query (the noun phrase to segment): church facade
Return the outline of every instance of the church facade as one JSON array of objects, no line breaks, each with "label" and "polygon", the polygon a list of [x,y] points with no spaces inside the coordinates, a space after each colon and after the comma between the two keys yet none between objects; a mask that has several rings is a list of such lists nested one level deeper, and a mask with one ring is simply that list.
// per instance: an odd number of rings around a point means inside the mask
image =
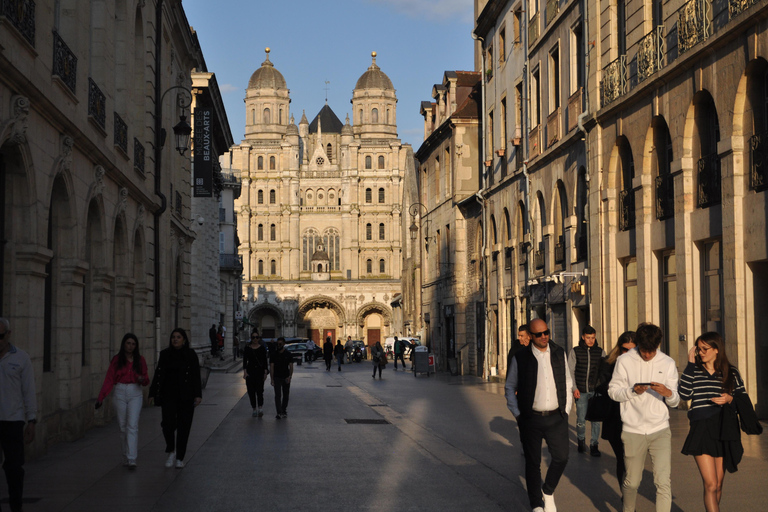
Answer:
[{"label": "church facade", "polygon": [[304,112],[297,126],[290,110],[290,93],[283,75],[272,65],[267,48],[267,58],[250,78],[245,98],[246,114],[245,139],[225,156],[226,166],[239,170],[243,191],[235,206],[238,217],[239,252],[243,261],[243,294],[241,307],[246,328],[258,328],[265,338],[284,336],[310,337],[318,342],[329,336],[334,340],[349,337],[371,344],[395,333],[390,302],[401,290],[402,215],[403,175],[413,167],[413,149],[397,137],[396,94],[391,81],[377,65],[374,51],[371,65],[359,78],[352,94],[352,119],[347,115],[344,124],[326,103],[310,123]]}]

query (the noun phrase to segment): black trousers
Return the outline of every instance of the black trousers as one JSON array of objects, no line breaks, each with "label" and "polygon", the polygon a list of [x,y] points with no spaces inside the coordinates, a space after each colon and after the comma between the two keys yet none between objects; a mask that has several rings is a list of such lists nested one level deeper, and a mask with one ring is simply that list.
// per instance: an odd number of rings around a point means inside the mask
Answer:
[{"label": "black trousers", "polygon": [[289,399],[290,389],[290,383],[285,381],[287,379],[279,378],[274,378],[275,403],[277,414],[286,413]]},{"label": "black trousers", "polygon": [[620,436],[610,436],[608,440],[614,452],[616,459],[616,475],[620,487],[622,486],[626,475],[626,470],[624,458],[624,448],[622,440]]},{"label": "black trousers", "polygon": [[161,409],[162,414],[161,425],[166,444],[166,453],[176,452],[176,459],[183,460],[185,455],[194,413],[194,404],[192,401],[168,400],[164,400]]},{"label": "black trousers", "polygon": [[264,373],[262,372],[254,376],[249,376],[245,379],[247,388],[247,392],[252,408],[262,407],[264,402]]},{"label": "black trousers", "polygon": [[326,371],[330,371],[332,364],[332,358],[325,357],[326,369]]},{"label": "black trousers", "polygon": [[404,354],[402,353],[398,353],[400,354],[395,354],[394,361],[394,368],[397,369],[397,362],[399,358],[400,362],[401,360],[402,366],[405,370]]},{"label": "black trousers", "polygon": [[21,510],[22,503],[24,476],[25,472],[23,468],[24,460],[24,435],[25,421],[0,421],[0,444],[4,457],[3,469],[5,473],[9,496],[9,503],[11,511]]},{"label": "black trousers", "polygon": [[[526,418],[518,417],[518,423],[525,460],[526,486],[531,508],[544,507],[542,492],[552,495],[567,465],[569,453],[568,424],[566,418],[558,413],[547,416],[532,415]],[[541,468],[541,452],[542,440],[546,441],[551,457],[551,461],[542,487]]]}]

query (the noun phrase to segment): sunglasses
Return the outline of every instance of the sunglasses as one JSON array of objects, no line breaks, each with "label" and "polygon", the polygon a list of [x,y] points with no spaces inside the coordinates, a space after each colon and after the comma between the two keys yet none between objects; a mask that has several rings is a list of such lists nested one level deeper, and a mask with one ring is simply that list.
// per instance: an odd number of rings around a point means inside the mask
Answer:
[{"label": "sunglasses", "polygon": [[547,329],[547,330],[540,332],[531,332],[531,335],[536,338],[539,338],[546,335],[547,336],[551,335],[550,334],[550,330]]},{"label": "sunglasses", "polygon": [[4,339],[5,335],[9,333],[5,332],[2,332],[4,333],[0,333],[0,339]]}]

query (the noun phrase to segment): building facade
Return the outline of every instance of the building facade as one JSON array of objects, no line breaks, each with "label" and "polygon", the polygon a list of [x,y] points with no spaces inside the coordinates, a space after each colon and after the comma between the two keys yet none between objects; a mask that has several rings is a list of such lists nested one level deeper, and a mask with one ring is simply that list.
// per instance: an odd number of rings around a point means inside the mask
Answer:
[{"label": "building facade", "polygon": [[290,94],[284,77],[274,66],[268,57],[253,74],[247,87],[245,141],[231,149],[231,167],[240,171],[243,193],[236,202],[239,249],[244,269],[244,299],[242,305],[246,326],[259,327],[264,337],[289,336],[310,337],[317,342],[329,336],[334,340],[348,336],[371,344],[393,334],[391,301],[401,290],[402,211],[403,177],[413,162],[412,149],[397,138],[396,95],[391,81],[377,65],[374,51],[371,65],[360,77],[352,93],[352,115],[343,124],[328,104],[324,105],[310,123],[304,113],[297,125],[290,111]]}]

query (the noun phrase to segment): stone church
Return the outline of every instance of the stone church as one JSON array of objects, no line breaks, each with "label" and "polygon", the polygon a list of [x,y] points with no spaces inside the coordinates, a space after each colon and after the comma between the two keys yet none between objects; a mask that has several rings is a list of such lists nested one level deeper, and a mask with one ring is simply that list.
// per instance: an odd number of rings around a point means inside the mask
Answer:
[{"label": "stone church", "polygon": [[413,171],[413,152],[410,145],[402,143],[397,134],[396,92],[390,79],[376,64],[376,52],[372,53],[372,65],[359,77],[352,94],[352,111],[343,122],[326,102],[310,122],[303,112],[297,126],[290,109],[290,92],[283,76],[269,59],[269,48],[263,64],[251,75],[245,97],[246,116],[245,141],[231,149],[222,164],[240,171],[243,192],[237,202],[239,250],[243,260],[243,294],[241,307],[246,328],[259,328],[264,337],[290,336],[309,337],[319,342],[329,335],[334,341],[349,336],[371,344],[395,333],[390,303],[401,291],[401,253],[403,242],[401,201],[404,174]]}]

